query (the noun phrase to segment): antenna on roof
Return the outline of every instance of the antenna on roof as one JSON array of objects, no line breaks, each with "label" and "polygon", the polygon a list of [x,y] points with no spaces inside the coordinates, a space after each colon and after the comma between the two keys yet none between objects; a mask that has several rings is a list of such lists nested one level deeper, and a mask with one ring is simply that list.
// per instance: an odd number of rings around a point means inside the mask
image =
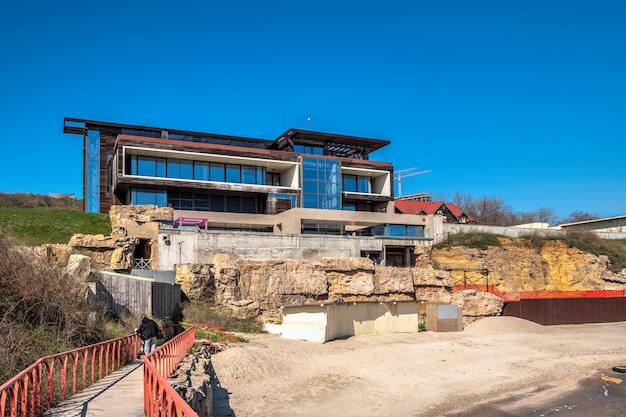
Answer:
[{"label": "antenna on roof", "polygon": [[311,117],[309,116],[307,119],[307,129],[310,130]]},{"label": "antenna on roof", "polygon": [[401,190],[402,179],[405,178],[423,174],[430,173],[431,170],[420,171],[416,171],[419,167],[409,168],[395,171],[394,179],[398,181],[398,198],[402,198],[402,188]]}]

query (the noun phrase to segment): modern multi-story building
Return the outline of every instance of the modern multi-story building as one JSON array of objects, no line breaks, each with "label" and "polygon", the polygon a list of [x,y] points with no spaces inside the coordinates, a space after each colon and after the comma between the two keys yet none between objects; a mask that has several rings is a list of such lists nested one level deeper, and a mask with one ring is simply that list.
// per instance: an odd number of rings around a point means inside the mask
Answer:
[{"label": "modern multi-story building", "polygon": [[370,154],[387,145],[390,141],[295,129],[289,129],[274,140],[259,139],[104,122],[72,118],[64,118],[64,133],[83,135],[84,157],[84,211],[106,213],[112,205],[144,205],[171,206],[175,211],[175,217],[204,219],[201,227],[208,231],[249,231],[279,234],[309,234],[376,238],[393,240],[391,244],[380,244],[378,249],[361,251],[361,256],[370,256],[388,263],[408,265],[412,247],[432,244],[437,222],[432,215],[408,215],[397,213],[394,204],[393,164],[370,160]]}]

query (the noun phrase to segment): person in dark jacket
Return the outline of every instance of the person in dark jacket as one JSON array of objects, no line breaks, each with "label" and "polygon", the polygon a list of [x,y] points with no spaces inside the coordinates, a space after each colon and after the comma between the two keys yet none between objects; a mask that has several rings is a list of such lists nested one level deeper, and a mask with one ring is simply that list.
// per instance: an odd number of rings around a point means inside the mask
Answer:
[{"label": "person in dark jacket", "polygon": [[143,350],[144,354],[148,354],[156,349],[156,345],[158,333],[158,326],[156,322],[148,318],[146,314],[143,314],[141,323],[135,330],[136,332],[144,342],[144,346]]}]

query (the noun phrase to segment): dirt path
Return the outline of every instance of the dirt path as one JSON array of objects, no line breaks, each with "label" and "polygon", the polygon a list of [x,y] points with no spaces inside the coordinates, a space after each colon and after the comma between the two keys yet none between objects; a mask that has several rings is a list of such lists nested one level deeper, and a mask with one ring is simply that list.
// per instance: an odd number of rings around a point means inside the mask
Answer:
[{"label": "dirt path", "polygon": [[275,335],[255,335],[249,343],[234,347],[213,356],[212,362],[222,390],[222,407],[216,410],[216,417],[235,415],[239,417],[270,416],[274,417],[345,416],[399,416],[424,417],[452,415],[486,403],[497,403],[498,412],[515,415],[576,389],[579,381],[589,377],[598,378],[613,366],[626,364],[626,322],[588,325],[544,326],[512,317],[489,317],[469,325],[462,332],[448,333],[422,332],[415,334],[390,334],[354,337],[322,344],[283,339]]}]

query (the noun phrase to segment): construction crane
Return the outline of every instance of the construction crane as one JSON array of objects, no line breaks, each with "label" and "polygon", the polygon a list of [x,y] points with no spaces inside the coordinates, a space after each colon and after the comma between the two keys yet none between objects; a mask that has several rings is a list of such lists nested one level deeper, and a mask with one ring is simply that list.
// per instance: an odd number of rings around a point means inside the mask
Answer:
[{"label": "construction crane", "polygon": [[402,179],[409,177],[425,174],[431,172],[431,170],[417,171],[420,168],[416,167],[412,167],[414,168],[409,168],[401,170],[395,171],[394,179],[398,181],[398,198],[402,197],[402,188],[401,190]]}]

